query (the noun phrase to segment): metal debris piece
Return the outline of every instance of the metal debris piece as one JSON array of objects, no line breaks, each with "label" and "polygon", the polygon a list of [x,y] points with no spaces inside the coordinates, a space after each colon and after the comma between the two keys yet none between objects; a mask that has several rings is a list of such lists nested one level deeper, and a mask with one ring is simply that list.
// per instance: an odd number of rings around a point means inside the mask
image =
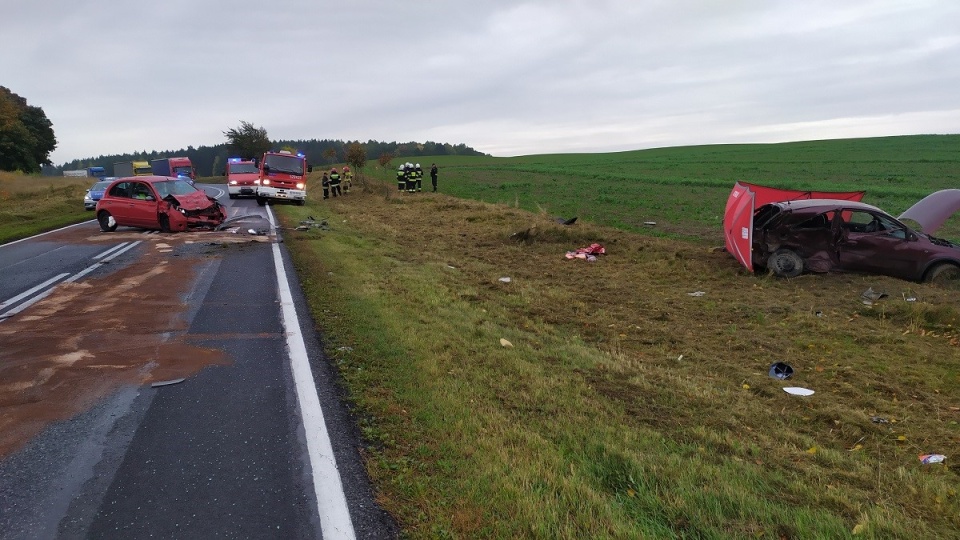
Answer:
[{"label": "metal debris piece", "polygon": [[884,292],[878,291],[874,291],[871,287],[861,293],[861,297],[863,304],[868,305],[872,305],[878,301],[888,296],[888,294]]},{"label": "metal debris piece", "polygon": [[179,378],[165,381],[160,381],[152,383],[150,387],[154,388],[172,385],[182,383],[186,378]]},{"label": "metal debris piece", "polygon": [[776,362],[771,365],[768,372],[769,376],[781,380],[789,379],[793,375],[794,371],[791,366],[783,362]]},{"label": "metal debris piece", "polygon": [[889,419],[879,416],[871,416],[871,420],[873,423],[880,424],[885,424],[889,423]]}]

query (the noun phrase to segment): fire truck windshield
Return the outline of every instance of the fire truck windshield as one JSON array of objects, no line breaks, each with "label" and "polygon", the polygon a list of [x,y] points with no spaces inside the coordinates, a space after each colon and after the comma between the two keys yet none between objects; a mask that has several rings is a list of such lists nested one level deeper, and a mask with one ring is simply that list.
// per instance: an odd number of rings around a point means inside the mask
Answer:
[{"label": "fire truck windshield", "polygon": [[304,175],[304,163],[302,158],[290,155],[286,155],[268,154],[265,158],[264,166],[269,168],[272,172],[283,172],[296,175]]}]

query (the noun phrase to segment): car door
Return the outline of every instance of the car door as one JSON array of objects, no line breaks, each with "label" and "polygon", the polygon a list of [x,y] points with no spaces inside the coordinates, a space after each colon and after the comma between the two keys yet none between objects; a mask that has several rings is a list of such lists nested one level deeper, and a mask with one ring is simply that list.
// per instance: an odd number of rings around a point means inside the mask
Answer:
[{"label": "car door", "polygon": [[132,182],[131,190],[130,209],[130,217],[131,225],[146,228],[150,228],[154,229],[159,228],[157,206],[157,198],[155,192],[147,182]]},{"label": "car door", "polygon": [[108,211],[119,225],[130,226],[130,217],[131,209],[130,200],[132,183],[127,181],[114,184],[105,195],[101,205],[101,209]]},{"label": "car door", "polygon": [[913,241],[904,226],[886,215],[865,210],[845,210],[841,215],[839,236],[837,250],[840,269],[845,270],[885,275],[907,279],[916,279],[916,268],[920,255],[917,251],[917,242]]}]

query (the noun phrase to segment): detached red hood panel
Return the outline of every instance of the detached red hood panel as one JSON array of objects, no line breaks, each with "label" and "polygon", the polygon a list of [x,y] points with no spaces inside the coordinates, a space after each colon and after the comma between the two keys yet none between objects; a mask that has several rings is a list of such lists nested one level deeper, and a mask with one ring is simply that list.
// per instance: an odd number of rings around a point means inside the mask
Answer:
[{"label": "detached red hood panel", "polygon": [[737,181],[734,186],[726,204],[723,226],[726,249],[748,270],[753,271],[752,257],[751,252],[752,248],[753,216],[756,208],[769,203],[805,199],[838,199],[859,201],[864,197],[865,191],[842,192],[786,190]]}]

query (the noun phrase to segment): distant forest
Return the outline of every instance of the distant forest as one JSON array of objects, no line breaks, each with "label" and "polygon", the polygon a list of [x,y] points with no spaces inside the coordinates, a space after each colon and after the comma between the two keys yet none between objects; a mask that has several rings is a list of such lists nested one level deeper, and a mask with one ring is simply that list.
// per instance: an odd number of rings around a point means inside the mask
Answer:
[{"label": "distant forest", "polygon": [[[60,166],[43,166],[42,174],[48,176],[59,176],[65,170],[74,170],[97,166],[104,167],[108,175],[113,175],[113,164],[119,162],[137,160],[148,160],[166,157],[189,157],[199,176],[218,176],[224,173],[226,160],[233,155],[227,142],[213,146],[204,146],[168,151],[146,151],[130,154],[110,155],[70,161]],[[390,154],[395,157],[406,157],[450,155],[484,156],[485,154],[463,144],[438,143],[429,141],[424,143],[411,142],[401,143],[370,140],[363,144],[368,159],[377,160],[381,155]],[[293,148],[306,155],[310,165],[325,165],[345,162],[347,145],[360,141],[323,140],[284,140],[272,141],[274,149]]]}]

